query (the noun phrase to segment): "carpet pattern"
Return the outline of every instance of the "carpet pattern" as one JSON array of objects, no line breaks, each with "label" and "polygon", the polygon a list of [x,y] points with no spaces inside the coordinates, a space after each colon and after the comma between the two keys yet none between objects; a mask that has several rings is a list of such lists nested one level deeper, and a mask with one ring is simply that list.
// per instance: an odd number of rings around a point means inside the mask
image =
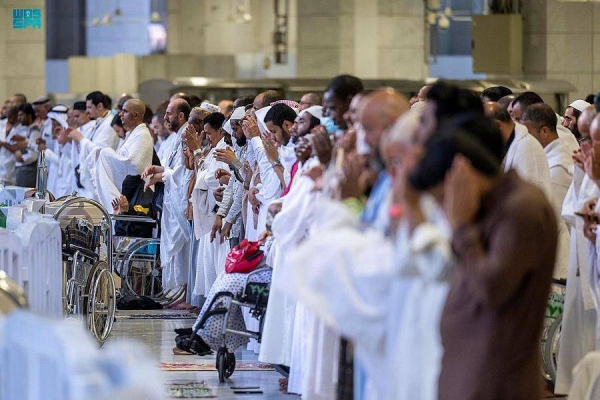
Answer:
[{"label": "carpet pattern", "polygon": [[[216,366],[215,362],[191,363],[176,362],[174,363],[159,363],[159,368],[166,371],[216,371]],[[271,364],[255,362],[249,362],[247,363],[236,363],[235,371],[273,371],[275,370]]]},{"label": "carpet pattern", "polygon": [[200,382],[193,382],[169,383],[165,385],[165,393],[166,397],[171,398],[214,398],[216,397],[212,390],[204,380]]}]

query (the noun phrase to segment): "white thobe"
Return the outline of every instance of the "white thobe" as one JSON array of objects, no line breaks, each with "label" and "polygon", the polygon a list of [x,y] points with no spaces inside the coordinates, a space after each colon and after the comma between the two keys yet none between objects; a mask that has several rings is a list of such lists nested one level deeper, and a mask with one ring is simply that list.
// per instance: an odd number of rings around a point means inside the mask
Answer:
[{"label": "white thobe", "polygon": [[163,173],[164,190],[163,211],[161,218],[161,260],[163,272],[163,288],[171,289],[187,283],[189,263],[189,249],[191,233],[189,223],[186,217],[186,213],[188,201],[187,197],[188,185],[193,172],[186,168],[181,140],[181,136],[188,124],[186,123],[174,134],[176,139]]},{"label": "white thobe", "polygon": [[92,181],[95,188],[95,194],[103,206],[108,210],[112,209],[112,201],[120,196],[123,182],[128,175],[141,175],[144,170],[152,164],[153,150],[153,142],[149,131],[146,125],[143,123],[137,126],[128,134],[127,139],[121,147],[116,151],[111,148],[103,148],[97,147],[90,153],[86,159],[86,166],[90,171],[93,170]]},{"label": "white thobe", "polygon": [[[279,178],[270,163],[265,153],[261,137],[253,137],[249,145],[255,155],[261,182],[255,186],[257,189],[256,198],[260,203],[258,218],[258,222],[255,229],[253,225],[252,205],[248,202],[248,220],[249,218],[247,233],[246,237],[250,240],[256,240],[261,233],[266,229],[266,219],[268,208],[272,201],[280,197],[283,189]],[[284,169],[285,181],[289,183],[289,171]]]},{"label": "white thobe", "polygon": [[206,156],[201,170],[197,171],[195,184],[190,201],[193,207],[194,235],[195,239],[200,241],[198,250],[202,257],[202,265],[197,262],[196,276],[193,295],[197,296],[208,294],[218,275],[224,271],[224,261],[228,248],[228,240],[221,244],[218,233],[212,243],[210,239],[211,230],[216,217],[215,209],[217,205],[213,191],[220,187],[219,180],[215,177],[217,169],[229,169],[226,163],[217,160],[214,156],[217,149],[223,149],[228,146],[222,138],[217,144]]},{"label": "white thobe", "polygon": [[[14,156],[10,151],[3,147],[0,150],[0,182],[9,185],[14,185],[16,181],[16,172],[15,170],[16,160]],[[0,130],[1,140],[10,143],[12,136],[16,135],[16,131],[13,127],[10,131],[6,137],[6,134],[5,127]]]},{"label": "white thobe", "polygon": [[543,148],[539,142],[533,136],[528,133],[527,128],[520,124],[516,124],[514,139],[509,148],[503,162],[505,173],[512,169],[516,170],[521,178],[537,186],[542,189],[548,198],[552,198],[552,192],[549,165]]},{"label": "white thobe", "polygon": [[45,155],[48,166],[48,180],[47,189],[57,198],[68,195],[71,195],[77,188],[75,174],[75,167],[74,167],[71,153],[74,146],[73,144],[69,142],[64,145],[59,145],[58,154],[49,148],[45,150]]},{"label": "white thobe", "polygon": [[[287,271],[285,265],[289,251],[295,247],[306,235],[309,227],[313,220],[316,197],[311,191],[315,185],[311,178],[299,175],[288,194],[282,198],[282,209],[275,217],[272,224],[272,229],[277,249],[272,265],[273,271],[271,287],[279,286],[282,275]],[[265,317],[259,360],[265,362],[290,366],[291,362],[296,301],[282,291],[273,290],[270,294],[270,299]]]},{"label": "white thobe", "polygon": [[583,235],[583,220],[574,214],[577,211],[581,210],[587,200],[599,197],[600,191],[597,187],[580,168],[575,167],[573,181],[565,198],[562,215],[569,227],[570,233],[570,252],[562,327],[557,364],[557,374],[555,386],[555,393],[565,394],[569,392],[572,380],[571,372],[584,355],[595,348],[596,314],[589,282],[589,250],[588,241]]},{"label": "white thobe", "polygon": [[558,279],[566,279],[569,261],[570,241],[570,237],[568,227],[561,217],[564,200],[571,184],[573,180],[574,164],[572,158],[572,153],[568,144],[565,139],[559,138],[547,145],[544,149],[549,163],[552,191],[551,203],[553,206],[557,215],[559,231],[556,266],[555,266],[554,277]]}]

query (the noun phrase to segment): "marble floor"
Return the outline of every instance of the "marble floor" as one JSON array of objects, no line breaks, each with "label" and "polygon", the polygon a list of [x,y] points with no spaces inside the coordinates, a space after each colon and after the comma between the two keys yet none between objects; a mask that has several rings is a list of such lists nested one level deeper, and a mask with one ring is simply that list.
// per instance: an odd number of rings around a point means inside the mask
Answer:
[{"label": "marble floor", "polygon": [[[286,395],[279,392],[279,379],[283,377],[275,371],[237,371],[224,383],[219,382],[217,369],[213,371],[161,371],[162,377],[166,383],[171,383],[195,381],[206,381],[218,399],[276,399],[299,400],[300,396]],[[149,313],[137,311],[119,311],[111,336],[105,345],[109,346],[111,338],[124,338],[135,339],[143,343],[157,363],[162,362],[206,362],[215,363],[215,355],[200,357],[192,355],[174,355],[173,351],[175,334],[173,328],[188,327],[193,323],[193,319],[130,319],[124,318],[127,314],[140,313]],[[236,352],[236,358],[238,363],[257,361],[257,355],[243,347]],[[234,394],[231,386],[242,387],[258,386],[264,394]],[[181,311],[152,311],[151,313],[181,313]]]}]

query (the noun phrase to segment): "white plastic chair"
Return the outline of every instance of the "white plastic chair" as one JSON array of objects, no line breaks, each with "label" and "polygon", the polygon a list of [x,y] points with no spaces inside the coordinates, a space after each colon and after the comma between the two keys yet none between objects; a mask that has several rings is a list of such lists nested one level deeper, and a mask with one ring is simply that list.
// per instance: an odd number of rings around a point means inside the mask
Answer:
[{"label": "white plastic chair", "polygon": [[24,287],[24,276],[21,269],[22,261],[21,263],[22,255],[22,245],[19,237],[12,232],[3,228],[0,228],[0,270],[5,271],[10,278],[16,282],[19,286]]},{"label": "white plastic chair", "polygon": [[22,267],[23,274],[28,283],[28,299],[31,311],[47,317],[62,318],[63,314],[62,303],[62,267],[61,244],[61,233],[59,223],[52,219],[40,217],[34,220],[25,222],[17,228],[16,233],[21,239],[23,248]]},{"label": "white plastic chair", "polygon": [[40,399],[57,400],[98,400],[102,399],[123,400],[132,398],[117,395],[121,393],[140,393],[137,397],[152,400],[162,400],[163,387],[159,372],[153,361],[147,356],[146,349],[139,345],[130,341],[124,341],[100,350],[79,322],[72,320],[49,320],[25,311],[15,311],[5,317],[0,317],[0,400],[36,400]]}]

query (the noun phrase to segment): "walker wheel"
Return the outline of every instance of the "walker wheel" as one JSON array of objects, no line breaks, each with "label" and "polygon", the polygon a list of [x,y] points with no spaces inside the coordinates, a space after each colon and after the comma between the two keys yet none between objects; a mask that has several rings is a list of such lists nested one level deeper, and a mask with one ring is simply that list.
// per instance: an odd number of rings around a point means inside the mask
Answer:
[{"label": "walker wheel", "polygon": [[216,359],[219,378],[219,383],[224,383],[225,381],[227,369],[226,362],[227,352],[225,348],[221,347],[220,347],[217,353],[217,359]]}]

